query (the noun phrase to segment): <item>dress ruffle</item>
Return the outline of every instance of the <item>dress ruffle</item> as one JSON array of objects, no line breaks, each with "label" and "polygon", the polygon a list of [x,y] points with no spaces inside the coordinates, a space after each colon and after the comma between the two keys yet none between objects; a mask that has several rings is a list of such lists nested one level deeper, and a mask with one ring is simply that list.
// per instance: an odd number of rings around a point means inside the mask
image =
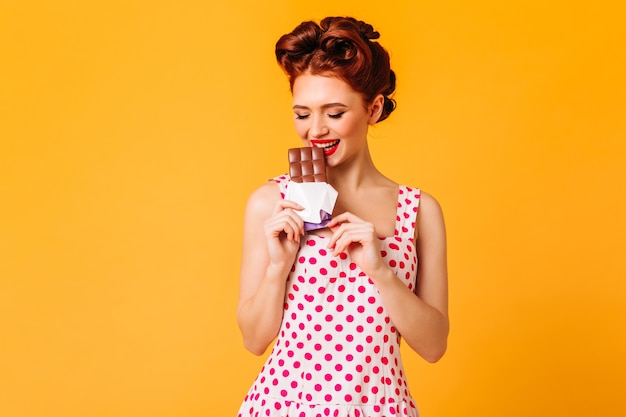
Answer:
[{"label": "dress ruffle", "polygon": [[351,404],[305,404],[293,401],[285,401],[281,399],[267,397],[256,399],[247,399],[242,406],[236,417],[419,417],[419,413],[415,404],[411,401],[390,402],[386,404],[373,405]]}]

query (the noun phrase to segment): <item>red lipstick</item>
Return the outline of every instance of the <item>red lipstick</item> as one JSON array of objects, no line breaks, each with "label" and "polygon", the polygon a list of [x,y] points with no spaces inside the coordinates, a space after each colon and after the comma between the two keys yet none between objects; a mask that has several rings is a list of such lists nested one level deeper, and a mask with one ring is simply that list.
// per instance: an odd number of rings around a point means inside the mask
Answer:
[{"label": "red lipstick", "polygon": [[311,140],[311,142],[315,147],[323,149],[326,157],[333,155],[336,151],[339,145],[340,141],[339,139],[318,139],[316,140]]}]

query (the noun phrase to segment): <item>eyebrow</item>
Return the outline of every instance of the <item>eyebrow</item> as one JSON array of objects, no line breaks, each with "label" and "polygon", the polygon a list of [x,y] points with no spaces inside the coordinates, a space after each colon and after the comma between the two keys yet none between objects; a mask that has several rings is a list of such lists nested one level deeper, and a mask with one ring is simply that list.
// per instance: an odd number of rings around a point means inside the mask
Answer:
[{"label": "eyebrow", "polygon": [[[342,103],[336,102],[334,103],[328,103],[321,106],[322,109],[324,109],[336,107],[342,107],[347,108],[348,106]],[[300,105],[295,104],[293,107],[294,110],[298,109],[305,110],[309,110],[311,109],[306,106]]]}]

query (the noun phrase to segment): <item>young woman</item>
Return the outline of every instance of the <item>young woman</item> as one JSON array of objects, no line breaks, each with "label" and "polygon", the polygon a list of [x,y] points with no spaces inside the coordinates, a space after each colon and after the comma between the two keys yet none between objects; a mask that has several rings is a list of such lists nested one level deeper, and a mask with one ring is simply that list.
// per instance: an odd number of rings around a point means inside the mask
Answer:
[{"label": "young woman", "polygon": [[397,184],[376,169],[368,149],[368,127],[387,118],[394,109],[395,73],[390,69],[388,53],[375,41],[380,35],[368,24],[351,18],[329,17],[319,23],[304,22],[276,43],[276,59],[289,78],[293,99],[294,125],[303,145],[324,148],[328,181],[339,193],[328,228],[305,233],[298,211],[304,208],[283,198],[291,180],[285,174],[261,186],[250,196],[245,217],[238,320],[246,349],[261,356],[275,338],[272,352],[241,406],[238,416],[310,417],[335,416],[349,417],[418,416],[417,408],[409,392],[399,352],[400,334],[412,349],[429,362],[440,360],[446,349],[448,335],[446,241],[442,212],[435,198],[419,189]]}]

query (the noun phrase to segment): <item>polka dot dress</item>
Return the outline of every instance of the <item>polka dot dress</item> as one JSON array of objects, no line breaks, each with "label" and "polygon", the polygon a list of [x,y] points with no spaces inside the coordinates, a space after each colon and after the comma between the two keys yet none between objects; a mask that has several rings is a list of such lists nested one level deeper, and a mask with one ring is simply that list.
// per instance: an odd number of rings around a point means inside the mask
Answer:
[{"label": "polka dot dress", "polygon": [[[408,389],[399,350],[400,336],[390,319],[374,284],[346,254],[334,258],[326,248],[326,237],[308,234],[302,241],[301,247],[287,282],[283,321],[276,342],[265,364],[241,405],[238,417],[418,417],[418,411]],[[402,282],[410,289],[414,287],[417,268],[417,259],[413,236],[420,197],[420,190],[399,185],[395,235],[381,239],[381,255]],[[275,178],[284,194],[289,182],[288,175]]]}]

